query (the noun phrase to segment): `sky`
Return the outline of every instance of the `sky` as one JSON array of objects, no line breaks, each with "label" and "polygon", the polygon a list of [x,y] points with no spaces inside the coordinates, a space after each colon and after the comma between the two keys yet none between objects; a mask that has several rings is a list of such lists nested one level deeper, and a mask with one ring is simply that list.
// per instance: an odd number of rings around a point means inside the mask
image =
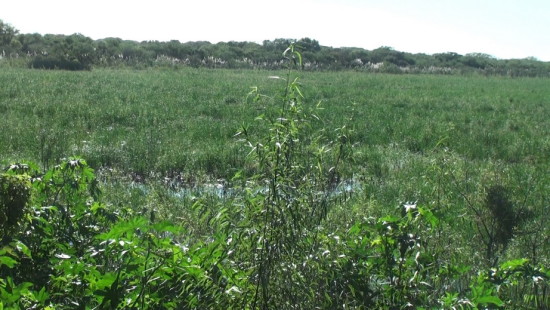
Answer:
[{"label": "sky", "polygon": [[57,34],[67,34],[80,33],[95,40],[110,37],[139,41],[155,40],[162,41],[177,40],[181,42],[196,41],[208,41],[212,43],[234,41],[260,42],[280,38],[298,39],[307,37],[317,40],[322,46],[341,47],[358,47],[370,50],[383,46],[389,46],[399,51],[430,54],[446,52],[466,53],[483,53],[502,59],[534,57],[543,61],[550,61],[550,0],[276,0],[179,0],[96,0],[92,1],[72,0],[0,0],[0,19],[24,33]]}]

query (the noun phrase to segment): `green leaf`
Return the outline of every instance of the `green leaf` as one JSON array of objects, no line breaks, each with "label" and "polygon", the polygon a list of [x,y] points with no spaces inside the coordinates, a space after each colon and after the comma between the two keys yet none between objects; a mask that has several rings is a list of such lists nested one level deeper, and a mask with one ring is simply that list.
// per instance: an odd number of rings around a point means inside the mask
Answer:
[{"label": "green leaf", "polygon": [[25,255],[30,258],[32,258],[32,257],[31,253],[29,249],[25,244],[20,241],[16,241],[14,242],[15,248],[16,248]]},{"label": "green leaf", "polygon": [[514,269],[518,267],[524,266],[528,261],[528,259],[522,258],[523,259],[510,260],[505,262],[501,264],[500,268],[503,269]]},{"label": "green leaf", "polygon": [[158,223],[157,223],[152,226],[156,231],[161,232],[166,232],[177,233],[182,230],[181,229],[181,228],[174,225],[171,222],[167,221],[163,221]]},{"label": "green leaf", "polygon": [[1,249],[0,250],[0,255],[3,255],[1,256],[8,254],[12,256],[16,256],[16,255],[13,251],[13,250],[10,246],[6,246]]},{"label": "green leaf", "polygon": [[382,243],[382,239],[378,237],[378,238],[375,239],[371,241],[371,246],[380,245]]},{"label": "green leaf", "polygon": [[351,226],[349,230],[347,231],[352,235],[358,235],[361,231],[361,224],[357,223],[355,225]]},{"label": "green leaf", "polygon": [[109,232],[98,235],[97,239],[102,240],[117,239],[124,236],[125,234],[130,232],[132,233],[139,228],[144,231],[148,231],[148,220],[143,217],[137,217],[129,220],[120,222],[113,226]]},{"label": "green leaf", "polygon": [[102,294],[99,292],[103,290],[106,288],[111,286],[115,280],[116,278],[116,274],[110,272],[105,274],[96,282],[97,295],[98,294]]},{"label": "green leaf", "polygon": [[429,209],[420,207],[419,206],[418,210],[421,215],[428,220],[428,221],[432,227],[436,227],[439,223],[439,220]]},{"label": "green leaf", "polygon": [[37,302],[38,302],[42,305],[46,302],[49,297],[49,295],[45,288],[46,287],[42,287],[42,288],[38,293],[34,293],[34,296]]},{"label": "green leaf", "polygon": [[394,216],[388,215],[390,216],[386,216],[379,219],[379,223],[394,223],[399,221],[401,219],[399,218]]},{"label": "green leaf", "polygon": [[9,268],[13,268],[17,263],[18,262],[14,259],[10,257],[6,256],[0,256],[0,267],[1,265],[5,265]]},{"label": "green leaf", "polygon": [[475,299],[475,302],[478,304],[488,304],[490,303],[500,307],[504,305],[504,303],[501,299],[496,296],[483,296]]}]

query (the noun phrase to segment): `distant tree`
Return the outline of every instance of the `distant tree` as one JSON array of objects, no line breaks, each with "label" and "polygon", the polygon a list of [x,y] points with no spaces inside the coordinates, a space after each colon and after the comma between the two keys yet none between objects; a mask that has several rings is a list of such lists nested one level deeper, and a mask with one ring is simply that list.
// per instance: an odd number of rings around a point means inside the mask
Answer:
[{"label": "distant tree", "polygon": [[46,47],[41,34],[36,33],[32,34],[20,34],[16,37],[21,44],[21,51],[29,55],[38,55],[42,54],[46,52]]},{"label": "distant tree", "polygon": [[251,59],[260,59],[262,56],[262,46],[256,43],[252,42],[245,42],[245,43],[242,47],[244,56]]},{"label": "distant tree", "polygon": [[343,68],[347,68],[348,67],[353,66],[354,63],[356,59],[357,54],[355,49],[353,48],[340,48],[335,50],[339,53],[338,61]]},{"label": "distant tree", "polygon": [[310,52],[314,53],[318,52],[322,49],[321,48],[318,41],[313,39],[307,38],[303,38],[296,42],[296,45],[301,52]]},{"label": "distant tree", "polygon": [[1,20],[0,21],[0,46],[4,47],[9,45],[18,33],[18,30],[17,30],[9,24],[5,23]]},{"label": "distant tree", "polygon": [[457,65],[457,64],[463,56],[459,54],[452,52],[449,52],[445,53],[438,53],[433,55],[433,56],[440,66],[449,66],[453,67]]},{"label": "distant tree", "polygon": [[287,39],[279,38],[272,41],[266,40],[263,41],[264,57],[265,61],[270,62],[276,62],[281,60],[281,55],[284,50],[291,44],[296,41],[292,39]]},{"label": "distant tree", "polygon": [[0,55],[8,55],[8,56],[12,53],[20,51],[21,46],[20,42],[16,38],[17,33],[18,35],[18,30],[13,27],[9,24],[5,23],[0,19]]},{"label": "distant tree", "polygon": [[44,44],[46,48],[46,50],[45,54],[50,55],[62,55],[66,53],[66,43],[64,40],[65,36],[63,35],[62,35],[47,34],[43,36]]},{"label": "distant tree", "polygon": [[92,39],[81,34],[73,34],[73,35],[66,37],[65,41],[67,45],[67,54],[64,56],[70,61],[75,61],[81,64],[84,69],[90,69],[92,65],[97,59],[97,54],[96,43]]},{"label": "distant tree", "polygon": [[532,58],[527,58],[525,59],[516,59],[504,60],[503,70],[502,74],[514,77],[523,76],[536,77],[534,76],[546,77],[550,77],[550,62],[544,62],[538,61]]},{"label": "distant tree", "polygon": [[191,42],[187,42],[182,45],[182,48],[186,51],[187,59],[190,65],[194,67],[200,67],[202,64],[204,59],[210,55],[211,49],[212,44],[207,41],[193,41]]},{"label": "distant tree", "polygon": [[291,39],[287,39],[279,38],[272,41],[266,40],[263,41],[263,47],[268,51],[275,51],[273,50],[280,51],[284,51],[289,45],[295,41],[296,40]]},{"label": "distant tree", "polygon": [[419,67],[420,68],[427,68],[433,66],[437,66],[437,63],[434,57],[423,53],[417,53],[419,54],[415,54],[411,55],[411,57],[414,61],[415,65]]},{"label": "distant tree", "polygon": [[522,59],[500,60],[490,55],[481,53],[471,53],[464,56],[453,52],[437,53],[432,55],[401,52],[387,46],[383,46],[371,51],[354,47],[335,48],[323,46],[316,40],[306,37],[299,40],[284,38],[266,40],[262,43],[229,41],[215,44],[205,41],[189,42],[183,43],[177,40],[165,42],[157,41],[128,41],[117,38],[107,38],[95,41],[81,34],[65,35],[41,34],[19,34],[18,30],[0,19],[0,57],[13,57],[26,56],[19,63],[25,63],[28,58],[31,67],[39,68],[76,70],[89,69],[94,65],[108,66],[127,65],[135,65],[140,67],[168,63],[189,65],[195,67],[238,68],[254,68],[281,69],[282,52],[291,44],[295,42],[295,47],[302,55],[304,67],[310,70],[340,70],[366,68],[368,63],[384,63],[381,71],[395,73],[411,72],[480,73],[487,75],[530,76],[550,77],[550,63],[540,61],[533,57]]},{"label": "distant tree", "polygon": [[185,50],[182,45],[180,41],[176,40],[172,40],[167,43],[164,46],[165,55],[171,57],[179,59],[185,59],[187,55]]},{"label": "distant tree", "polygon": [[473,68],[480,69],[485,69],[492,65],[494,65],[496,60],[493,56],[487,54],[479,53],[470,53],[462,57],[460,61],[465,65]]},{"label": "distant tree", "polygon": [[215,47],[213,50],[212,56],[218,57],[227,61],[231,61],[243,58],[244,54],[242,48],[242,44],[234,41],[228,42],[221,42],[215,45]]},{"label": "distant tree", "polygon": [[389,63],[393,64],[397,66],[403,66],[414,65],[414,60],[406,55],[404,52],[399,52],[390,47],[384,46],[378,48],[374,50],[370,53],[371,62],[376,63]]},{"label": "distant tree", "polygon": [[[34,59],[30,62],[30,66],[34,68],[54,69],[77,70],[89,70],[94,63],[97,62],[98,55],[97,54],[96,43],[92,39],[81,34],[74,34],[69,36],[61,35],[45,35],[39,47],[44,50],[39,51]],[[30,38],[33,39],[39,39],[38,35]]]},{"label": "distant tree", "polygon": [[327,65],[332,63],[335,62],[336,58],[332,48],[322,46],[320,51],[317,56],[318,62],[324,65]]},{"label": "distant tree", "polygon": [[368,63],[370,60],[370,54],[367,50],[360,48],[352,48],[351,53],[351,57],[355,60],[361,60],[362,63]]},{"label": "distant tree", "polygon": [[122,59],[122,39],[118,38],[107,38],[96,41],[97,49],[96,51],[98,64],[103,65],[113,65]]},{"label": "distant tree", "polygon": [[127,40],[121,42],[120,49],[121,47],[121,53],[123,60],[130,64],[136,64],[140,63],[145,64],[151,63],[157,56],[151,51],[144,48],[140,43],[136,41]]}]

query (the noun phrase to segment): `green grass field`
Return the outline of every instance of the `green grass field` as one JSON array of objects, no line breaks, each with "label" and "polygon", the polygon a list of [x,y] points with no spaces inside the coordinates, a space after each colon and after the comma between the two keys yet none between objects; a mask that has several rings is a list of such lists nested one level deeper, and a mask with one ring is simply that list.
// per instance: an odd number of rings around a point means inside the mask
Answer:
[{"label": "green grass field", "polygon": [[[280,97],[284,83],[269,76],[283,76],[285,72],[183,69],[134,71],[118,70],[97,70],[90,72],[37,71],[20,69],[6,69],[0,73],[0,110],[3,120],[0,124],[0,151],[3,163],[30,159],[47,168],[63,157],[78,155],[86,159],[93,168],[110,168],[142,178],[154,175],[159,178],[176,176],[188,183],[204,182],[221,178],[228,179],[244,166],[244,159],[249,150],[234,137],[243,124],[249,125],[252,132],[262,132],[261,128],[254,119]],[[344,126],[351,130],[350,138],[354,146],[354,161],[351,169],[355,179],[373,179],[384,183],[371,190],[384,192],[385,202],[419,198],[412,188],[420,186],[415,179],[424,176],[443,149],[473,170],[490,165],[516,170],[548,171],[550,159],[550,90],[545,79],[521,79],[425,75],[376,75],[352,72],[322,73],[303,72],[298,74],[307,105],[314,107],[320,102],[320,122],[313,125],[328,131]],[[262,93],[271,98],[263,103],[253,103],[247,95],[256,85]]]},{"label": "green grass field", "polygon": [[[233,165],[239,165],[243,153],[233,137],[243,123],[254,126],[254,119],[265,108],[247,101],[247,93],[256,85],[262,93],[272,97],[280,96],[282,81],[267,78],[283,72],[184,69],[172,71],[151,70],[137,71],[96,70],[92,72],[64,72],[5,69],[0,74],[0,110],[3,119],[0,130],[0,152],[4,161],[28,159],[48,165],[62,157],[73,155],[83,155],[94,167],[107,166],[140,173],[186,171],[209,174],[215,177],[227,177]],[[518,79],[452,76],[416,75],[375,75],[351,72],[325,73],[299,73],[307,104],[314,105],[321,101],[323,126],[328,129],[345,125],[354,131],[352,138],[364,164],[368,162],[368,155],[374,147],[391,147],[426,156],[437,147],[443,146],[467,160],[478,161],[501,161],[508,164],[544,165],[549,162],[550,147],[548,122],[550,95],[546,79]]]},{"label": "green grass field", "polygon": [[[456,277],[452,285],[435,288],[442,297],[447,289],[461,292],[475,276],[474,271],[491,265],[490,259],[501,261],[526,257],[534,264],[549,264],[550,124],[550,91],[548,79],[469,76],[366,74],[351,72],[297,72],[305,106],[319,117],[311,123],[314,131],[324,133],[328,140],[336,140],[343,126],[352,152],[343,166],[340,180],[348,192],[330,208],[323,226],[327,232],[349,234],[356,222],[395,213],[403,203],[413,201],[429,209],[442,223],[437,232],[428,229],[431,243],[442,261],[453,261],[456,266],[476,266]],[[252,138],[268,134],[268,127],[256,119],[260,115],[273,113],[272,108],[280,103],[285,87],[283,71],[185,69],[171,70],[95,70],[88,72],[45,71],[4,68],[0,72],[0,165],[20,161],[34,161],[44,169],[51,168],[64,157],[79,156],[85,159],[103,182],[106,204],[116,207],[131,205],[135,210],[154,206],[161,218],[178,219],[191,236],[217,235],[216,229],[204,224],[195,209],[198,200],[213,214],[227,206],[235,207],[248,204],[233,197],[222,197],[206,190],[181,195],[181,188],[209,188],[218,184],[231,187],[234,174],[254,175],[256,167],[246,159],[250,149],[236,134],[245,126]],[[510,237],[500,243],[494,240],[508,224]],[[504,292],[518,303],[525,289]],[[264,96],[257,102],[248,94],[256,86]],[[175,181],[180,191],[176,193],[162,186],[168,181]],[[513,219],[503,215],[505,209],[514,213]],[[543,300],[549,300],[545,290]],[[327,149],[337,147],[329,143]]]}]

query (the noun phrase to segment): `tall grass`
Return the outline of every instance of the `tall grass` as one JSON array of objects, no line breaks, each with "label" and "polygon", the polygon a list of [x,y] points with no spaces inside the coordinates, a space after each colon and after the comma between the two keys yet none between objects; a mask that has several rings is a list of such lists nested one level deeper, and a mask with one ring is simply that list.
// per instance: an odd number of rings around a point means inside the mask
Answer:
[{"label": "tall grass", "polygon": [[[245,100],[249,85],[255,85],[267,91],[274,91],[277,85],[268,75],[282,75],[278,72],[190,69],[174,70],[124,71],[97,70],[92,72],[62,72],[15,69],[5,69],[0,74],[0,108],[3,118],[0,136],[3,158],[26,158],[39,161],[45,165],[70,154],[79,154],[88,158],[92,166],[109,166],[138,173],[179,173],[190,170],[226,177],[241,151],[232,137],[243,123],[250,123],[261,110]],[[414,76],[372,75],[354,72],[320,73],[303,72],[302,77],[304,95],[320,103],[325,111],[319,112],[327,127],[338,127],[350,118],[354,131],[353,140],[359,144],[359,153],[368,154],[371,146],[386,146],[391,144],[414,153],[426,153],[438,146],[446,147],[470,160],[499,160],[509,163],[544,164],[549,162],[550,146],[547,122],[549,94],[545,79],[517,79],[449,76]]]}]

